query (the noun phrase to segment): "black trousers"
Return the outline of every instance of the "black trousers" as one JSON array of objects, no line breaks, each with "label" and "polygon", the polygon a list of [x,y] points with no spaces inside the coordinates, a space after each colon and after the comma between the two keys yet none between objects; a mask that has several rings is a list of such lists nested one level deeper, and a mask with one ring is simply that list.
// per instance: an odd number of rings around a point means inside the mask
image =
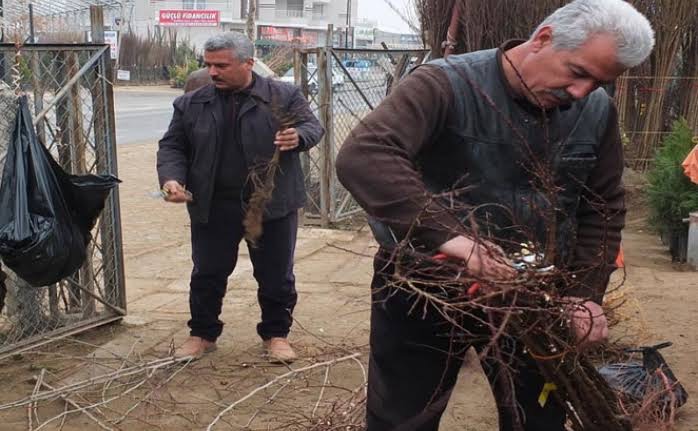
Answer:
[{"label": "black trousers", "polygon": [[[190,285],[190,303],[191,319],[188,323],[191,334],[213,342],[220,336],[224,324],[219,319],[228,279],[236,265],[239,245],[244,236],[243,211],[238,200],[213,200],[208,224],[191,223],[191,235],[193,268]],[[294,211],[285,217],[264,222],[262,235],[255,247],[247,246],[254,270],[254,276],[258,284],[258,299],[261,310],[261,319],[256,328],[261,338],[266,340],[272,337],[286,337],[292,324],[292,313],[297,301],[293,264],[298,222],[298,212]]]},{"label": "black trousers", "polygon": [[[484,335],[480,342],[472,344],[472,340],[458,342],[453,333],[453,325],[445,320],[434,308],[428,308],[425,316],[423,306],[413,307],[415,299],[401,290],[387,287],[385,279],[379,272],[382,264],[377,263],[372,286],[372,301],[367,411],[367,431],[427,431],[438,430],[440,418],[448,402],[466,351],[471,345],[481,351],[488,341]],[[538,402],[545,383],[532,360],[513,339],[503,339],[499,345],[501,354],[497,360],[487,354],[482,363],[496,400],[499,416],[500,431],[520,429],[527,431],[563,431],[566,418],[565,411],[552,395],[548,396],[543,408]]]}]

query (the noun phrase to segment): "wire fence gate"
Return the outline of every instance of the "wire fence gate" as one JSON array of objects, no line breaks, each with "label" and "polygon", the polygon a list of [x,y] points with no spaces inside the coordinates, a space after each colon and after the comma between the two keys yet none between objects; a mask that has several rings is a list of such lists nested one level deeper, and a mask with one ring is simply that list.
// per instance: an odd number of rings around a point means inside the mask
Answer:
[{"label": "wire fence gate", "polygon": [[376,107],[407,72],[424,61],[428,50],[369,50],[322,47],[309,49],[296,49],[294,57],[294,72],[295,82],[302,90],[326,131],[325,135],[319,145],[301,155],[307,193],[307,202],[304,212],[305,224],[319,224],[324,227],[344,222],[363,211],[337,179],[335,172],[335,157],[342,144],[359,121]]},{"label": "wire fence gate", "polygon": [[[64,169],[71,174],[117,174],[113,89],[109,78],[112,74],[109,47],[104,45],[27,45],[19,47],[3,43],[0,47],[0,140],[7,145],[17,107],[15,91],[19,89],[29,97],[38,137]],[[10,274],[3,308],[0,312],[0,359],[62,337],[78,333],[119,319],[126,314],[126,301],[118,188],[114,188],[106,201],[105,208],[93,229],[85,263],[76,273],[54,285],[34,288]]]}]

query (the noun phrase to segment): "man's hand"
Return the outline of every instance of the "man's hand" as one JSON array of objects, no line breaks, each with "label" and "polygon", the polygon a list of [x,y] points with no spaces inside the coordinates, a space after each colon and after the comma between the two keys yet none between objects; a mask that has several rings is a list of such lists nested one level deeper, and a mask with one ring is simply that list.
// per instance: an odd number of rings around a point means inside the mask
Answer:
[{"label": "man's hand", "polygon": [[274,144],[277,145],[280,151],[287,151],[295,149],[299,145],[300,139],[298,134],[295,128],[288,128],[283,130],[276,133]]},{"label": "man's hand", "polygon": [[608,323],[604,311],[600,305],[592,301],[571,297],[567,297],[566,299],[572,302],[567,307],[570,328],[575,336],[575,340],[582,345],[590,345],[602,343],[608,339]]},{"label": "man's hand", "polygon": [[162,188],[164,195],[164,200],[168,202],[177,203],[181,203],[188,202],[192,201],[192,196],[190,192],[186,191],[184,187],[178,182],[174,180],[170,180],[165,183]]},{"label": "man's hand", "polygon": [[463,236],[458,236],[441,245],[439,251],[449,256],[465,260],[469,274],[491,280],[509,280],[514,279],[517,275],[517,271],[509,264],[504,252],[501,248],[491,243],[475,242],[470,238]]}]

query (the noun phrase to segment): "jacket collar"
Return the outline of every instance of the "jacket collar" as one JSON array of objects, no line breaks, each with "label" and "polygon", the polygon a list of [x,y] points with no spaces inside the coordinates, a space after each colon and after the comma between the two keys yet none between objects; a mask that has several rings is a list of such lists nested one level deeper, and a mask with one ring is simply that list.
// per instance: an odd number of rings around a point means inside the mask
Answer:
[{"label": "jacket collar", "polygon": [[[266,103],[270,103],[271,99],[271,92],[269,80],[253,72],[254,82],[252,88],[248,91],[253,97],[260,99]],[[211,83],[194,92],[192,96],[191,103],[210,103],[216,98],[216,89],[215,85]]]}]

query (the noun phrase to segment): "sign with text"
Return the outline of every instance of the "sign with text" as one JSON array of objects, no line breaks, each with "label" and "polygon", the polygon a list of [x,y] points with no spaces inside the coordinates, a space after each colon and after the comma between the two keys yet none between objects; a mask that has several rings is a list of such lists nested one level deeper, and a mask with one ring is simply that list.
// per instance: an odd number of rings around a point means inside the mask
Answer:
[{"label": "sign with text", "polygon": [[317,46],[318,42],[318,32],[304,29],[283,27],[265,26],[258,26],[258,38],[261,40],[266,40],[287,43],[298,43],[307,46]]},{"label": "sign with text", "polygon": [[403,44],[419,45],[422,44],[422,40],[420,35],[414,34],[401,34],[400,37],[400,43]]},{"label": "sign with text", "polygon": [[362,27],[356,26],[358,27],[354,27],[354,38],[357,40],[361,40],[373,42],[374,38],[374,29],[369,27]]},{"label": "sign with text", "polygon": [[130,81],[130,71],[126,70],[118,70],[117,73],[117,79],[120,80]]},{"label": "sign with text", "polygon": [[168,10],[163,9],[159,11],[158,19],[161,26],[175,26],[198,27],[215,27],[219,25],[220,21],[220,10]]},{"label": "sign with text", "polygon": [[110,45],[110,56],[112,60],[116,59],[118,55],[118,35],[117,31],[104,31],[104,42]]}]

